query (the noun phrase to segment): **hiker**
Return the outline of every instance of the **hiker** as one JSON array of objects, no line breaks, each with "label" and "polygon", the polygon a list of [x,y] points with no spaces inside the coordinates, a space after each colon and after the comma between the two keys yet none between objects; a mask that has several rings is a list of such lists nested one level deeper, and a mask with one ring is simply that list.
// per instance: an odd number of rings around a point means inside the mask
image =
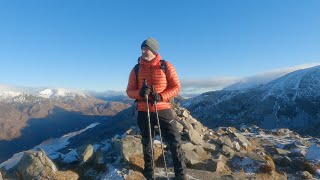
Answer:
[{"label": "hiker", "polygon": [[[126,91],[129,97],[137,100],[137,105],[138,113],[137,122],[141,133],[145,165],[143,175],[148,179],[154,179],[154,176],[151,144],[150,139],[150,131],[148,121],[148,114],[147,110],[149,109],[150,113],[150,122],[151,126],[152,142],[154,137],[154,129],[157,124],[156,109],[153,102],[156,101],[160,125],[163,138],[167,141],[173,159],[175,175],[176,179],[186,180],[186,168],[181,148],[181,137],[175,125],[176,121],[174,113],[169,100],[178,94],[180,90],[180,83],[175,69],[171,63],[164,61],[158,52],[159,45],[156,39],[152,38],[149,38],[141,43],[141,51],[142,53],[139,59],[139,63],[133,68],[130,74],[128,84]],[[147,101],[146,94],[148,98],[148,108],[147,105]],[[143,84],[145,79],[147,84]],[[152,84],[154,87],[154,92],[152,89]]]}]

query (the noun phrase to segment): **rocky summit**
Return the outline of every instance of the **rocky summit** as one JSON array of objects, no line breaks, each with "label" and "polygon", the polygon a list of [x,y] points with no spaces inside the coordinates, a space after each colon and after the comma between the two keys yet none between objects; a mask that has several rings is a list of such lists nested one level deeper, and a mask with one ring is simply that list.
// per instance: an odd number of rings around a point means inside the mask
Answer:
[{"label": "rocky summit", "polygon": [[[277,129],[265,130],[253,125],[243,126],[237,129],[233,127],[221,127],[214,129],[209,129],[192,117],[188,110],[181,107],[175,107],[176,117],[176,127],[180,131],[183,142],[182,147],[188,169],[188,178],[204,180],[215,179],[309,179],[320,179],[320,139],[309,136],[302,136],[288,129]],[[67,146],[60,148],[35,149],[21,153],[20,156],[16,156],[1,164],[1,170],[0,179],[94,179],[117,180],[123,179],[130,180],[141,180],[145,179],[142,174],[144,164],[141,141],[138,128],[134,126],[121,135],[117,135],[110,139],[106,139],[100,142],[89,144],[81,144],[76,148],[71,148]],[[157,135],[154,142],[156,169],[156,179],[166,179],[166,176],[159,138]],[[165,154],[170,178],[174,179],[173,166],[171,155],[164,141]]]}]

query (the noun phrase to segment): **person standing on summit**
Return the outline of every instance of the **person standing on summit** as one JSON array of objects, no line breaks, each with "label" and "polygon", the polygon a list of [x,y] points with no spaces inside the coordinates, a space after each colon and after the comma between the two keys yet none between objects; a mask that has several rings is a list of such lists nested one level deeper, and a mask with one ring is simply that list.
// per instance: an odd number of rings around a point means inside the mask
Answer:
[{"label": "person standing on summit", "polygon": [[[159,45],[156,39],[152,38],[149,38],[141,43],[141,55],[139,59],[139,69],[135,70],[136,67],[131,70],[126,91],[129,97],[137,100],[137,104],[138,114],[137,121],[142,138],[143,151],[145,164],[143,175],[148,179],[153,179],[154,177],[152,159],[152,154],[149,129],[146,94],[147,95],[150,114],[150,120],[152,137],[152,141],[154,137],[154,128],[157,124],[156,109],[152,102],[156,101],[160,125],[163,138],[167,141],[171,152],[174,165],[175,177],[180,180],[186,180],[186,168],[183,155],[181,149],[181,137],[177,129],[174,125],[176,120],[169,100],[177,95],[181,88],[179,79],[175,69],[171,63],[164,61],[158,52]],[[147,84],[143,82],[146,80]],[[155,88],[151,88],[152,85]]]}]

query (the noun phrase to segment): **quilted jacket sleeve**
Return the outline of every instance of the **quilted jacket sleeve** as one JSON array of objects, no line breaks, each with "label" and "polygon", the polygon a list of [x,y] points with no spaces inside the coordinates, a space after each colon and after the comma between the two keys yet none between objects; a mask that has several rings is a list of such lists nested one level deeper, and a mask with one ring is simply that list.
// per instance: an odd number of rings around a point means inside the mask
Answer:
[{"label": "quilted jacket sleeve", "polygon": [[167,87],[162,93],[161,91],[162,100],[165,102],[169,100],[169,99],[174,97],[177,96],[180,91],[181,88],[179,79],[175,69],[171,63],[167,62],[166,61],[167,65],[167,69],[166,73],[168,86]]},{"label": "quilted jacket sleeve", "polygon": [[139,91],[140,91],[137,86],[136,75],[134,69],[132,69],[130,74],[127,87],[126,92],[129,97],[133,99],[141,99],[143,98],[139,95]]}]

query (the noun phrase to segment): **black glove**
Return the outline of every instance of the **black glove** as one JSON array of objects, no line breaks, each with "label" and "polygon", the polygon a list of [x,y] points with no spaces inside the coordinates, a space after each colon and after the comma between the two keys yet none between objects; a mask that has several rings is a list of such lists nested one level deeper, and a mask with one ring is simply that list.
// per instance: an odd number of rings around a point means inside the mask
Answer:
[{"label": "black glove", "polygon": [[152,97],[153,101],[158,101],[156,102],[162,101],[162,98],[160,94],[159,95],[156,91],[152,91],[154,92],[151,92],[151,99]]},{"label": "black glove", "polygon": [[141,89],[139,94],[141,97],[145,97],[145,96],[150,94],[151,90],[151,87],[147,85],[143,85]]}]

